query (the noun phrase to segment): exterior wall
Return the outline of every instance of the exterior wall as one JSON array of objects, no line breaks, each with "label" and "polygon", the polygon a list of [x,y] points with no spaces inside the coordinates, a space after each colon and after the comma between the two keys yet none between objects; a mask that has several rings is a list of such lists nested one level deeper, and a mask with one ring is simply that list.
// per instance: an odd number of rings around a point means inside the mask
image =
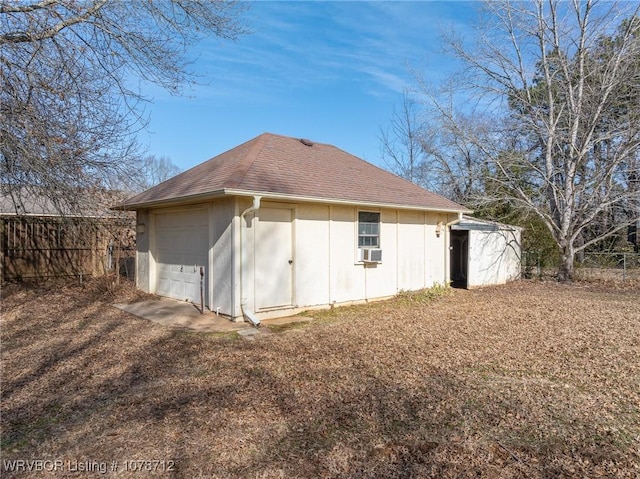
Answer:
[{"label": "exterior wall", "polygon": [[295,241],[295,260],[294,264],[295,300],[297,305],[302,301],[308,304],[313,305],[330,304],[331,268],[328,261],[330,248],[330,227],[329,220],[331,207],[324,205],[300,205],[297,209],[294,221]]},{"label": "exterior wall", "polygon": [[513,230],[505,229],[497,231],[485,231],[469,230],[469,259],[467,288],[501,284],[520,278],[520,240],[521,232],[518,228]]},{"label": "exterior wall", "polygon": [[[357,302],[390,297],[402,290],[415,290],[445,283],[445,234],[436,235],[436,225],[447,218],[434,213],[388,209],[360,208],[338,205],[274,203],[263,201],[260,208],[287,208],[292,210],[293,274],[293,300],[290,309],[328,306],[334,304]],[[380,246],[383,251],[382,263],[376,264],[359,262],[357,242],[357,220],[359,211],[369,211],[380,212]],[[244,290],[261,287],[256,278],[269,276],[268,272],[257,272],[253,254],[257,238],[255,233],[259,218],[257,223],[251,214],[242,232],[245,251]],[[278,311],[256,310],[255,291],[245,291],[247,306],[259,316],[264,317],[284,314],[281,307]],[[249,200],[241,199],[239,203],[239,213],[251,205]],[[236,316],[242,315],[237,307]]]},{"label": "exterior wall", "polygon": [[234,277],[232,304],[233,304],[233,317],[241,320],[242,316],[242,311],[241,306],[244,302],[251,311],[255,311],[255,297],[253,294],[255,281],[254,268],[255,270],[253,250],[255,243],[255,227],[256,223],[254,214],[248,214],[243,221],[241,217],[242,212],[252,206],[252,198],[237,198],[234,210],[234,216],[232,221],[233,243],[232,257]]},{"label": "exterior wall", "polygon": [[[366,299],[366,278],[364,265],[356,264],[357,252],[357,234],[356,229],[357,211],[354,207],[342,206],[331,206],[329,224],[329,249],[323,253],[328,258],[329,276],[329,304],[361,300]],[[310,245],[299,245],[298,254],[302,257],[315,251],[314,244]],[[305,304],[304,298],[299,297],[299,305]],[[381,237],[381,242],[385,240]]]},{"label": "exterior wall", "polygon": [[231,254],[232,264],[232,295],[231,299],[232,309],[232,317],[241,320],[242,316],[241,305],[241,294],[242,292],[240,284],[243,280],[241,264],[242,249],[241,248],[241,228],[240,215],[243,210],[251,206],[251,200],[244,198],[234,198],[233,211],[233,216],[231,222],[232,250]]},{"label": "exterior wall", "polygon": [[[393,296],[398,292],[397,279],[399,275],[398,266],[398,238],[399,234],[398,215],[397,210],[382,209],[380,218],[381,222],[380,229],[380,246],[382,250],[382,262],[378,264],[374,263],[364,264],[358,262],[354,266],[363,270],[365,275],[364,282],[364,299],[368,300]],[[354,208],[353,245],[357,245],[357,225],[358,211],[370,211],[365,208],[360,209]],[[413,289],[418,289],[422,287],[423,283],[422,278]],[[358,252],[356,247],[354,259],[357,259]],[[419,246],[423,248],[423,244],[418,240]]]},{"label": "exterior wall", "polygon": [[414,289],[414,285],[419,284],[425,284],[426,272],[428,268],[426,253],[426,233],[424,212],[402,211],[398,211],[397,240],[397,290],[409,290]]},{"label": "exterior wall", "polygon": [[[437,224],[446,222],[448,216],[435,213],[392,209],[358,208],[353,206],[293,203],[262,201],[257,213],[249,213],[241,223],[241,213],[252,205],[252,198],[222,198],[208,203],[173,209],[142,210],[138,212],[138,225],[145,224],[144,233],[138,235],[137,276],[138,288],[155,293],[156,268],[154,254],[155,216],[161,213],[176,213],[205,206],[209,207],[208,296],[210,309],[238,320],[242,318],[241,304],[244,300],[247,308],[262,318],[281,315],[294,310],[379,299],[390,297],[403,290],[416,290],[446,283],[445,270],[445,231],[436,234]],[[282,277],[265,258],[265,248],[259,244],[262,236],[276,259],[278,247],[260,229],[260,208],[267,222],[265,211],[278,209],[291,211],[291,304],[284,307],[256,309],[265,290],[277,286]],[[380,246],[383,252],[381,264],[359,262],[357,222],[359,211],[380,212]],[[256,262],[256,251],[263,256]]]},{"label": "exterior wall", "polygon": [[150,287],[151,282],[150,277],[150,240],[151,232],[150,215],[148,210],[137,210],[136,226],[137,230],[136,235],[136,246],[137,250],[136,259],[136,284],[137,288],[147,293],[151,292]]},{"label": "exterior wall", "polygon": [[210,203],[210,240],[211,248],[209,252],[209,283],[211,303],[211,310],[225,315],[234,316],[233,293],[233,285],[235,277],[233,251],[234,239],[233,220],[236,209],[236,202],[234,198],[227,198]]},{"label": "exterior wall", "polygon": [[444,286],[448,285],[449,279],[448,263],[449,261],[449,241],[450,235],[445,229],[445,224],[455,218],[455,215],[450,215],[431,213],[425,213],[426,261],[428,265],[426,272],[425,284],[429,287],[439,284]]}]

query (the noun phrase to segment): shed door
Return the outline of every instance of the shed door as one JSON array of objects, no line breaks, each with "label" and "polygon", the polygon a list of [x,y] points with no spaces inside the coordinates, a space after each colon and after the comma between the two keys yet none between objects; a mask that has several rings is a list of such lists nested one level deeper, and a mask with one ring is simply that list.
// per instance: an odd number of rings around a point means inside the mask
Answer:
[{"label": "shed door", "polygon": [[[157,214],[155,223],[156,259],[157,268],[156,293],[163,296],[200,303],[200,267],[204,268],[206,282],[209,276],[207,271],[209,234],[207,210],[194,210],[179,213]],[[208,303],[206,294],[207,287],[205,283],[204,288],[206,305]]]},{"label": "shed door", "polygon": [[450,276],[453,287],[462,288],[467,288],[468,284],[469,257],[469,231],[463,230],[451,230],[450,243]]},{"label": "shed door", "polygon": [[255,300],[257,309],[273,308],[292,305],[293,289],[292,215],[292,209],[260,208],[258,212],[255,249]]}]

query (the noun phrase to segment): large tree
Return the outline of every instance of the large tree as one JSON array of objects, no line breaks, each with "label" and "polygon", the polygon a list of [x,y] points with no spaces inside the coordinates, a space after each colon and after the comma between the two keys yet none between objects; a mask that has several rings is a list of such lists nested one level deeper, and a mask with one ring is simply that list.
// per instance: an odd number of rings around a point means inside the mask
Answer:
[{"label": "large tree", "polygon": [[[493,115],[492,131],[476,135],[474,129],[460,127],[456,130],[460,136],[478,148],[482,156],[486,201],[506,202],[537,215],[548,229],[558,247],[561,260],[558,279],[571,280],[575,254],[624,230],[640,218],[640,192],[637,184],[640,143],[640,78],[639,5],[616,2],[533,0],[526,2],[494,1],[486,3],[487,23],[482,25],[475,48],[471,49],[461,40],[450,41],[453,51],[466,65],[462,86],[478,94],[475,102]],[[453,114],[447,120],[459,125]]]},{"label": "large tree", "polygon": [[228,1],[163,0],[159,1],[81,0],[35,0],[28,2],[0,1],[0,170],[2,194],[12,198],[17,212],[24,211],[24,199],[44,195],[63,213],[82,213],[80,200],[93,190],[100,190],[132,174],[131,163],[141,157],[135,139],[137,131],[145,126],[145,97],[138,86],[141,81],[161,86],[174,93],[196,79],[188,70],[190,45],[207,36],[232,39],[244,31],[238,19],[246,4]]}]

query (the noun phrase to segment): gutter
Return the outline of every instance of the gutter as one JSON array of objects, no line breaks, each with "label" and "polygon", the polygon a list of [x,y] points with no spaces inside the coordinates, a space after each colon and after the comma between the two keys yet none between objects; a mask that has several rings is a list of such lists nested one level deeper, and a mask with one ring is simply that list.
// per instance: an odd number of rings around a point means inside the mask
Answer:
[{"label": "gutter", "polygon": [[246,276],[245,269],[246,262],[244,256],[245,256],[244,237],[243,232],[246,228],[245,223],[245,216],[256,211],[260,208],[260,204],[261,196],[253,196],[253,205],[243,211],[240,216],[240,267],[240,286],[241,310],[244,318],[256,328],[260,326],[260,320],[255,316],[254,312],[249,309],[247,305],[246,289],[244,286],[244,281]]},{"label": "gutter", "polygon": [[461,222],[463,219],[463,213],[458,211],[458,217],[454,220],[445,224],[444,227],[444,231],[445,239],[444,243],[445,253],[444,261],[445,265],[444,278],[445,287],[448,287],[450,282],[450,257],[451,253],[450,246],[450,227],[456,224]]}]

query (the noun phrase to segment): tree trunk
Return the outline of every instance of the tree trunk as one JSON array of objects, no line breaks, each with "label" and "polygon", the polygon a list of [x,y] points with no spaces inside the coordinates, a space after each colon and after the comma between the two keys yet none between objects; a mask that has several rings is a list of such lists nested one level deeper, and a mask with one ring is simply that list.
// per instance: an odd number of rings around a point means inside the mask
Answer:
[{"label": "tree trunk", "polygon": [[575,252],[572,244],[564,245],[561,250],[561,260],[558,271],[558,281],[566,283],[573,281],[574,267],[574,262]]}]

